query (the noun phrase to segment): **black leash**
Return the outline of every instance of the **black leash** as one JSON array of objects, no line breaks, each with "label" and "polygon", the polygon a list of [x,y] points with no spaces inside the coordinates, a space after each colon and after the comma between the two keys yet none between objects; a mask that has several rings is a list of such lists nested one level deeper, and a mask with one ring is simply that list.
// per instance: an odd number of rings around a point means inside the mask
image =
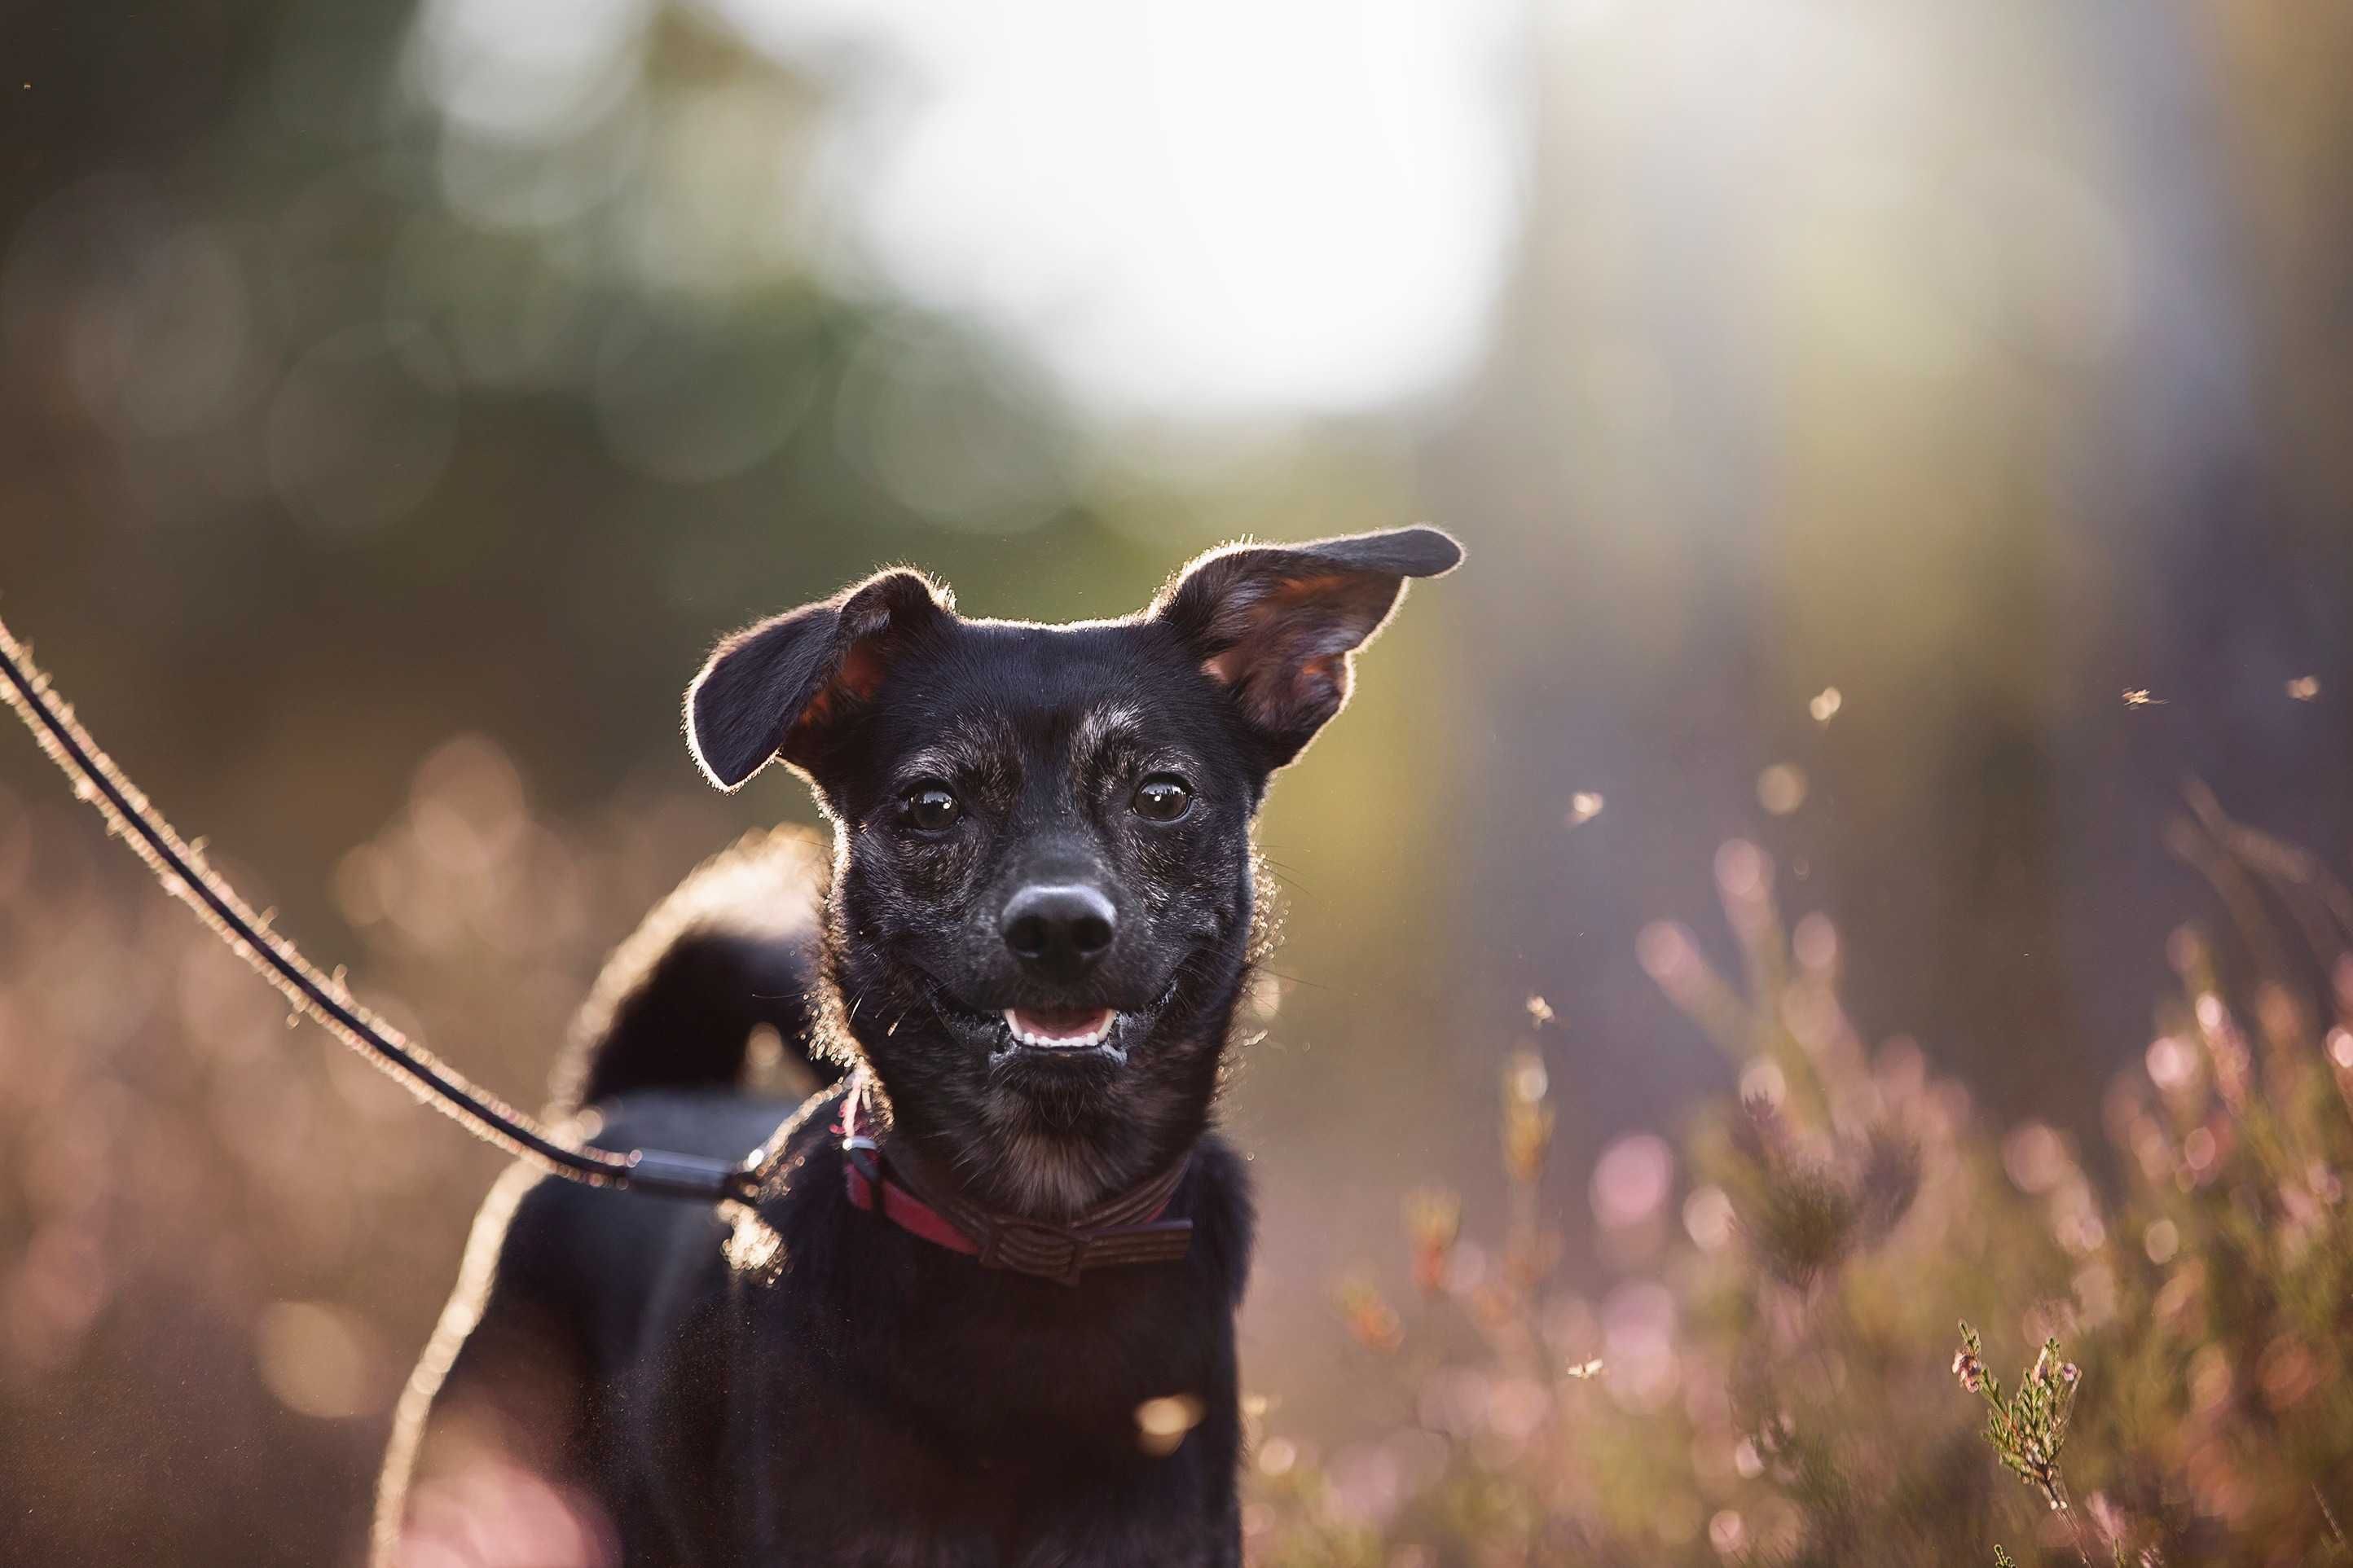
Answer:
[{"label": "black leash", "polygon": [[764,1147],[737,1163],[648,1148],[615,1152],[571,1143],[472,1083],[353,1000],[343,980],[323,975],[208,867],[200,849],[185,842],[88,734],[31,661],[30,650],[0,624],[0,666],[7,679],[0,691],[72,784],[76,796],[96,805],[111,834],[124,837],[170,893],[192,908],[232,949],[301,1011],[484,1141],[507,1148],[558,1175],[596,1186],[700,1201],[748,1198],[770,1157]]}]

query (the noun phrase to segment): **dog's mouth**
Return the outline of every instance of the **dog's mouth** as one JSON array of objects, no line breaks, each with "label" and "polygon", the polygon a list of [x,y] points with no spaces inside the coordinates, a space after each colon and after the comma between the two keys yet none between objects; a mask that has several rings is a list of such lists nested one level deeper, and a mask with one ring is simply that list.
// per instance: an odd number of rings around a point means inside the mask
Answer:
[{"label": "dog's mouth", "polygon": [[1159,1004],[1144,1010],[1121,1009],[1099,1005],[1020,1005],[1007,1008],[991,1017],[983,1039],[992,1067],[1013,1062],[1106,1063],[1115,1067],[1128,1062],[1130,1046],[1147,1036]]},{"label": "dog's mouth", "polygon": [[1174,976],[1161,994],[1141,1008],[1122,1008],[1098,1004],[1023,1004],[987,1012],[963,1003],[945,986],[934,985],[934,1004],[943,1019],[984,1051],[993,1064],[1015,1059],[1126,1062],[1131,1046],[1147,1036],[1157,1017],[1174,999],[1179,981]]},{"label": "dog's mouth", "polygon": [[1103,1046],[1117,1029],[1122,1015],[1110,1007],[1068,1007],[1026,1008],[1007,1008],[1002,1015],[1005,1027],[1017,1046],[1050,1050],[1087,1049]]}]

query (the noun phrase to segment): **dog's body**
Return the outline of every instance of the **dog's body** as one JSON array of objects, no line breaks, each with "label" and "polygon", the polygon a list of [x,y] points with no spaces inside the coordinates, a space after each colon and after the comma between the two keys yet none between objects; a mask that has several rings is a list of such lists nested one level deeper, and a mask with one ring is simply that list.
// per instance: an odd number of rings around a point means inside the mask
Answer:
[{"label": "dog's body", "polygon": [[[511,1173],[484,1207],[456,1295],[405,1401],[378,1516],[381,1561],[429,1563],[1229,1564],[1240,1562],[1235,1314],[1247,1278],[1251,1210],[1240,1163],[1209,1126],[1233,1011],[1254,956],[1255,865],[1248,832],[1266,784],[1345,700],[1351,654],[1386,620],[1408,578],[1451,569],[1460,551],[1435,530],[1412,530],[1295,547],[1236,547],[1204,557],[1140,617],[1060,628],[960,619],[923,578],[896,571],[723,643],[690,693],[689,735],[708,773],[730,789],[776,756],[811,778],[837,833],[821,916],[797,920],[821,876],[790,837],[765,838],[707,866],[625,948],[589,1007],[590,1050],[574,1076],[603,1143],[733,1157],[767,1142],[775,1152],[755,1201],[704,1208]],[[833,1081],[796,1110],[739,1089],[748,1040],[768,1028]]]}]

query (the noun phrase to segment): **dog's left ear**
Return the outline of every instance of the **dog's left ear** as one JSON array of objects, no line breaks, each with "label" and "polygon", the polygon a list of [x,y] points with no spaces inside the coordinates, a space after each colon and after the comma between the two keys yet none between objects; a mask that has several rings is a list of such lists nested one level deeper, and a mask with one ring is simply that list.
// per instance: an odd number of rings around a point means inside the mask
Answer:
[{"label": "dog's left ear", "polygon": [[1455,540],[1437,528],[1420,526],[1288,545],[1236,544],[1208,552],[1181,572],[1155,601],[1147,615],[1184,637],[1206,675],[1234,696],[1248,724],[1264,744],[1270,770],[1290,763],[1345,704],[1350,689],[1352,655],[1381,627],[1401,599],[1407,578],[1441,575],[1460,563],[1463,551]]}]

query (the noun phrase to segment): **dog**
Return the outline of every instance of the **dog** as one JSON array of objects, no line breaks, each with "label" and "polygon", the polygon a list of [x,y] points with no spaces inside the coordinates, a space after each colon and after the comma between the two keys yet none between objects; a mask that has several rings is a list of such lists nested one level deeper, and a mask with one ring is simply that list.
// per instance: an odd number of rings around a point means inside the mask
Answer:
[{"label": "dog", "polygon": [[[1242,1163],[1212,1125],[1238,1002],[1262,949],[1265,900],[1250,831],[1271,775],[1295,759],[1347,700],[1354,659],[1418,579],[1452,570],[1462,552],[1445,532],[1422,526],[1297,544],[1230,544],[1192,562],[1139,615],[1060,626],[960,617],[944,587],[895,568],[722,641],[687,692],[686,734],[702,770],[730,791],[777,759],[809,782],[832,830],[831,862],[789,829],[754,838],[697,871],[616,954],[584,1010],[583,1046],[560,1096],[596,1147],[767,1153],[754,1199],[709,1205],[582,1187],[519,1165],[497,1184],[477,1220],[451,1301],[402,1400],[378,1497],[374,1560],[384,1568],[456,1564],[882,1564],[925,1568],[1239,1564],[1240,1430],[1234,1323],[1250,1270],[1253,1206]],[[798,1109],[742,1087],[753,1041],[779,1047],[816,1081]]]}]

